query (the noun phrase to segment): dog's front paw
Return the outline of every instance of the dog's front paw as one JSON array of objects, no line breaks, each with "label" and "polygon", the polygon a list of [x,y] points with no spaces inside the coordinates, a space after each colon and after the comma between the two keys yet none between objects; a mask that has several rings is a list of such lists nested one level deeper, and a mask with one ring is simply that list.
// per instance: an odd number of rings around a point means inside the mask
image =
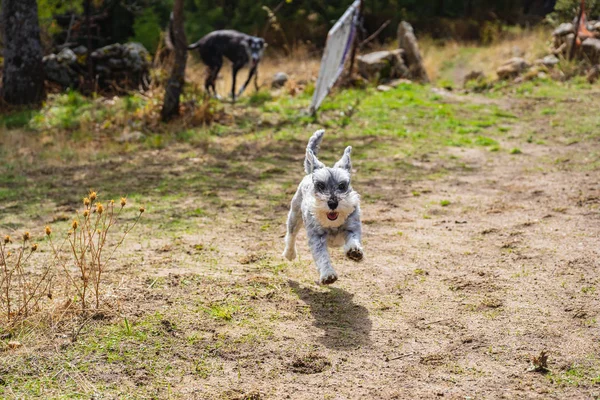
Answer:
[{"label": "dog's front paw", "polygon": [[295,259],[297,255],[295,247],[289,248],[287,246],[282,254],[283,257],[291,261]]},{"label": "dog's front paw", "polygon": [[336,280],[337,282],[338,277],[334,270],[329,272],[321,274],[319,282],[322,285],[328,285],[333,284]]},{"label": "dog's front paw", "polygon": [[358,245],[351,247],[346,251],[346,256],[350,259],[356,262],[358,262],[362,261],[364,256],[362,248]]}]

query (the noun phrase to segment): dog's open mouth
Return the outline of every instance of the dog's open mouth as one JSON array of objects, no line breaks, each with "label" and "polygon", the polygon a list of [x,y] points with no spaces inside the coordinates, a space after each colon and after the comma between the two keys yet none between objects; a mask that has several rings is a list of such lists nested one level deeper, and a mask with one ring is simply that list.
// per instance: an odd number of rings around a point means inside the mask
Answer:
[{"label": "dog's open mouth", "polygon": [[327,218],[332,221],[336,220],[337,219],[339,214],[336,212],[331,211],[333,212],[327,212]]}]

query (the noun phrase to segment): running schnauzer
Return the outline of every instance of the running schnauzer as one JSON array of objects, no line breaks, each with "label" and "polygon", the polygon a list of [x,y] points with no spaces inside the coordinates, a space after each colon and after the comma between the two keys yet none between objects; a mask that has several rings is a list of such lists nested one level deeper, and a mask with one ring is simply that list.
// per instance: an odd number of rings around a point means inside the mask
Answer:
[{"label": "running schnauzer", "polygon": [[351,173],[351,145],[346,148],[342,157],[332,168],[327,167],[317,159],[317,154],[325,130],[318,130],[312,136],[308,142],[304,164],[306,175],[301,182],[292,200],[287,222],[287,231],[283,256],[290,260],[295,259],[297,253],[295,243],[297,235],[301,226],[301,218],[306,228],[309,245],[320,276],[319,283],[325,285],[334,283],[338,278],[337,274],[333,268],[327,247],[344,245],[344,250],[347,257],[355,261],[361,261],[363,257],[363,251],[361,243],[360,196],[352,188],[350,183]]}]

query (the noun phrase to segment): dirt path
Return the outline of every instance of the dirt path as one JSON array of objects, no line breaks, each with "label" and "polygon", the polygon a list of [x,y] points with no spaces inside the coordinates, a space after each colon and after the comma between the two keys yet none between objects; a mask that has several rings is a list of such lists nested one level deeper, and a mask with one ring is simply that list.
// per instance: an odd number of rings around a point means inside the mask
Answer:
[{"label": "dirt path", "polygon": [[[122,278],[111,291],[120,304],[118,315],[89,326],[74,345],[64,335],[48,338],[38,346],[25,340],[23,349],[2,359],[2,369],[21,375],[36,374],[42,383],[39,394],[98,393],[136,398],[313,399],[497,398],[520,399],[588,399],[600,397],[599,268],[600,184],[597,172],[586,168],[587,157],[600,151],[598,139],[567,145],[521,145],[521,154],[454,147],[418,161],[420,168],[429,169],[449,158],[461,166],[434,180],[404,180],[402,176],[362,177],[358,160],[354,187],[363,194],[363,210],[365,261],[356,265],[333,250],[333,260],[341,279],[329,288],[314,285],[316,276],[303,231],[298,239],[300,260],[290,264],[281,258],[287,204],[301,175],[300,155],[279,159],[270,190],[281,195],[266,201],[259,191],[237,195],[241,188],[225,188],[215,196],[213,187],[182,187],[186,195],[159,211],[142,229],[144,239],[130,244],[121,261]],[[188,165],[178,162],[177,151],[162,151],[159,158],[149,153],[138,155],[148,163],[143,173],[150,178],[165,169],[176,178]],[[170,226],[168,221],[218,197],[211,209],[217,216],[207,217],[197,210],[184,227]],[[529,372],[532,358],[542,351],[549,352],[548,373]],[[122,315],[130,321],[134,332],[123,333]],[[256,157],[256,150],[247,145],[248,158]],[[282,166],[291,164],[299,165],[296,172]],[[252,182],[254,169],[243,170]],[[190,165],[206,160],[186,159]],[[511,148],[510,137],[503,147]]]}]

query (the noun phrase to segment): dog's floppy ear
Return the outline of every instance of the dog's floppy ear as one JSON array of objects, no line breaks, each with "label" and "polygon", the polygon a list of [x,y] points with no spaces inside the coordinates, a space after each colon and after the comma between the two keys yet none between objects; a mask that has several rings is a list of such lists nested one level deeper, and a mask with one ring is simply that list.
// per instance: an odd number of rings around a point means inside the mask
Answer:
[{"label": "dog's floppy ear", "polygon": [[306,155],[304,163],[305,171],[307,174],[311,174],[316,170],[324,167],[324,164],[319,161],[311,149],[307,149],[306,151]]},{"label": "dog's floppy ear", "polygon": [[350,156],[352,148],[351,146],[347,146],[345,150],[343,155],[341,159],[335,163],[334,168],[339,168],[347,170],[350,174],[352,168],[351,164],[351,160]]}]

